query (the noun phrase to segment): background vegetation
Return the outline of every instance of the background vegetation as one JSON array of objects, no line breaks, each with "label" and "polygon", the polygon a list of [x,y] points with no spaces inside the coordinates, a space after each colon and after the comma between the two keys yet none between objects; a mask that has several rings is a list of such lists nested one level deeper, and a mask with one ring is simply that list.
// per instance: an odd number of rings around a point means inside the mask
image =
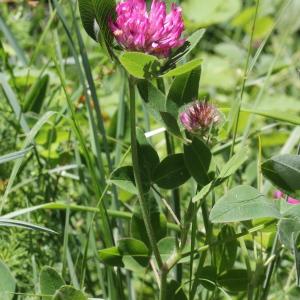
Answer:
[{"label": "background vegetation", "polygon": [[[143,223],[137,211],[136,198],[129,180],[121,174],[112,174],[117,167],[131,165],[128,96],[128,84],[124,73],[86,33],[82,26],[76,1],[66,0],[36,1],[6,0],[0,2],[0,193],[0,294],[5,291],[0,299],[38,299],[42,294],[50,295],[65,282],[92,298],[118,299],[121,281],[125,299],[156,299],[158,286],[148,264],[145,268],[135,264],[127,266],[128,271],[106,272],[109,268],[100,260],[98,252],[110,238],[109,229],[116,239],[133,235],[143,240]],[[229,160],[232,143],[236,142],[236,149],[247,143],[248,149],[238,159],[244,164],[224,183],[208,196],[208,210],[231,186],[243,184],[251,185],[272,199],[275,188],[262,174],[259,164],[275,154],[296,153],[300,138],[299,63],[300,2],[296,0],[264,0],[259,2],[235,0],[181,0],[187,36],[201,27],[207,29],[200,42],[188,56],[203,59],[198,99],[208,99],[224,112],[224,121],[212,151],[215,165],[222,166]],[[300,293],[297,283],[298,265],[291,250],[274,242],[277,226],[261,227],[237,240],[235,234],[259,225],[256,221],[236,222],[223,226],[205,227],[201,213],[196,218],[188,247],[199,248],[206,244],[229,236],[233,237],[229,242],[209,250],[205,256],[195,257],[194,270],[190,271],[189,257],[176,267],[174,278],[183,278],[180,284],[173,286],[175,291],[180,285],[191,298],[191,289],[196,288],[195,299],[299,299]],[[163,127],[152,116],[150,107],[145,104],[137,92],[137,110],[138,126],[146,132],[152,132],[151,142],[162,160],[167,154],[164,133],[152,133],[155,129]],[[167,219],[160,220],[158,235],[173,237],[179,229],[165,204],[173,206],[174,192],[163,190],[155,195],[157,212],[164,212]],[[181,216],[186,211],[190,198],[194,196],[195,182],[190,179],[180,190]],[[102,202],[106,205],[111,223],[109,227],[103,224]],[[81,294],[75,295],[73,289],[68,299],[87,299]],[[175,151],[180,152],[183,145],[175,138]],[[238,123],[235,118],[239,106],[241,110]],[[53,282],[52,290],[42,283]],[[196,264],[204,258],[199,272]],[[300,224],[300,215],[295,214],[294,219]],[[181,294],[169,299],[185,299]],[[207,227],[210,231],[211,242],[207,237]],[[175,205],[176,214],[180,216],[179,207]],[[170,80],[166,78],[165,83],[169,88]],[[160,224],[168,221],[167,228]],[[263,287],[269,291],[264,295]]]}]

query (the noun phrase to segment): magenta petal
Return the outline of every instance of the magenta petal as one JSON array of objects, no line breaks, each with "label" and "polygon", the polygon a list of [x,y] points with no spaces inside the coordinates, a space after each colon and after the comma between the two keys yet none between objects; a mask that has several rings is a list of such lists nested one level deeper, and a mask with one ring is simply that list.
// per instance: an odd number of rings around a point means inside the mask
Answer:
[{"label": "magenta petal", "polygon": [[115,22],[109,21],[109,26],[118,43],[125,49],[133,51],[142,51],[146,53],[153,54],[159,57],[167,57],[170,53],[172,49],[180,46],[186,41],[180,38],[184,29],[184,26],[181,9],[176,4],[172,4],[171,10],[169,14],[167,14],[165,2],[160,0],[153,0],[149,14],[147,12],[145,0],[126,0],[118,3],[116,10],[117,16]]},{"label": "magenta petal", "polygon": [[189,131],[193,133],[197,133],[199,131],[205,132],[218,123],[220,119],[220,114],[218,110],[212,105],[208,103],[199,101],[194,101],[186,107],[185,111],[181,113],[179,118],[183,126]]},{"label": "magenta petal", "polygon": [[287,201],[289,204],[296,205],[300,203],[300,201],[296,199],[289,197],[288,196],[288,201]]}]

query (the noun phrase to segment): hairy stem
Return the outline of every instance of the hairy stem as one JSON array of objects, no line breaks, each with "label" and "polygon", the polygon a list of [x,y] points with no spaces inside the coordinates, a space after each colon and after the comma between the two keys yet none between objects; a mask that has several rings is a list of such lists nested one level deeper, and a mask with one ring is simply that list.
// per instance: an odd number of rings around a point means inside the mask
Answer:
[{"label": "hairy stem", "polygon": [[135,87],[134,78],[130,77],[129,80],[129,87],[130,109],[131,138],[132,161],[135,180],[138,192],[138,198],[140,205],[147,233],[151,246],[153,252],[157,262],[159,268],[161,269],[163,265],[162,259],[157,246],[156,241],[150,219],[149,213],[144,195],[140,173],[139,168],[138,152],[136,134],[136,125],[135,102]]},{"label": "hairy stem", "polygon": [[166,300],[167,294],[167,278],[168,272],[167,270],[163,270],[161,273],[160,294],[159,300]]}]

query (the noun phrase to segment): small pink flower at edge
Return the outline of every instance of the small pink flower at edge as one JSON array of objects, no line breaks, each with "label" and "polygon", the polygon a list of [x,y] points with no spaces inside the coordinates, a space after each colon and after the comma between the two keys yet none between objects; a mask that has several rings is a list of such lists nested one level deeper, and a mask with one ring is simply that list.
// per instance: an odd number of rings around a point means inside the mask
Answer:
[{"label": "small pink flower at edge", "polygon": [[172,49],[182,46],[185,40],[180,38],[184,29],[184,25],[183,21],[181,8],[175,4],[172,4],[170,13],[167,15],[165,2],[160,0],[153,0],[150,11],[148,13],[145,0],[125,0],[117,4],[116,11],[116,21],[109,20],[109,26],[118,43],[127,50],[142,52],[155,55],[159,57],[168,57]]},{"label": "small pink flower at edge", "polygon": [[185,110],[181,114],[180,112],[179,118],[182,124],[186,129],[188,131],[195,134],[199,133],[204,134],[220,122],[221,116],[219,112],[215,106],[204,101],[199,101],[197,100],[186,106]]},{"label": "small pink flower at edge", "polygon": [[[300,200],[292,198],[293,197],[288,197],[287,202],[290,204],[295,205],[300,204]],[[274,197],[275,199],[279,199],[284,197],[285,196],[284,193],[278,190],[276,192],[275,190]]]}]

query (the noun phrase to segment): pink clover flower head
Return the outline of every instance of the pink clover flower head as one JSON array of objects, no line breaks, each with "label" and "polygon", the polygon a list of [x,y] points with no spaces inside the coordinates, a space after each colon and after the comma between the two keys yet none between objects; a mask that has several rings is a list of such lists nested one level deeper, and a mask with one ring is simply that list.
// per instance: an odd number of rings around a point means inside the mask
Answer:
[{"label": "pink clover flower head", "polygon": [[171,49],[182,46],[185,40],[180,38],[184,29],[184,25],[183,21],[181,8],[175,4],[172,4],[170,13],[167,14],[165,2],[160,0],[153,0],[150,11],[148,13],[145,0],[123,0],[116,6],[116,21],[110,20],[109,22],[109,26],[118,43],[127,50],[148,53],[160,57],[169,57]]},{"label": "pink clover flower head", "polygon": [[[290,197],[288,197],[287,202],[290,204],[295,205],[300,204],[300,200]],[[284,193],[278,190],[276,192],[275,190],[274,197],[276,199],[280,199],[284,197],[285,196]]]},{"label": "pink clover flower head", "polygon": [[179,118],[182,124],[185,128],[188,131],[195,134],[199,133],[203,134],[208,131],[215,126],[220,122],[221,118],[220,112],[218,110],[215,106],[204,101],[200,101],[196,100],[187,106],[184,111],[180,113]]}]

